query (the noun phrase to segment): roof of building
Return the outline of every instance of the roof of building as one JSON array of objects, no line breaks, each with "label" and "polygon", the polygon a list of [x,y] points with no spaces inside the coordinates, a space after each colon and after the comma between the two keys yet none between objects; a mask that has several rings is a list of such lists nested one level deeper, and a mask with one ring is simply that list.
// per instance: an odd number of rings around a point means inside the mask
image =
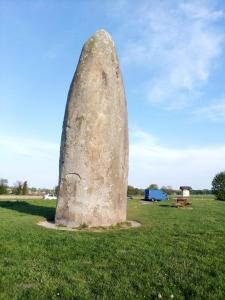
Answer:
[{"label": "roof of building", "polygon": [[193,189],[189,186],[180,186],[180,189],[183,190],[190,190]]}]

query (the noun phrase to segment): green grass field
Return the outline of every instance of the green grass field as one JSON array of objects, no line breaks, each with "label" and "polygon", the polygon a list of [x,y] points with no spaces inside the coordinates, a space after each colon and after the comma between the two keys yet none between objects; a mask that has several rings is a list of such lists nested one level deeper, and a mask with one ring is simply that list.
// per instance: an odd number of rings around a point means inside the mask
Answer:
[{"label": "green grass field", "polygon": [[143,227],[124,230],[113,230],[102,232],[69,232],[52,230],[41,227],[35,223],[44,218],[53,218],[55,202],[39,200],[21,202],[0,201],[0,299],[168,299],[225,299],[225,203],[208,198],[204,200],[200,199],[193,199],[193,210],[170,208],[170,202],[141,205],[138,200],[130,200],[128,206],[128,216],[130,220],[136,220],[142,223]]}]

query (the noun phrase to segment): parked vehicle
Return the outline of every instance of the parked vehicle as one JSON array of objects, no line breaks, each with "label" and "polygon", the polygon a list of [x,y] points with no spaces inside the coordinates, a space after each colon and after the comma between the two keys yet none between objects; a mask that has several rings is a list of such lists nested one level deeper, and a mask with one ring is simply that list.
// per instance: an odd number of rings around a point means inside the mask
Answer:
[{"label": "parked vehicle", "polygon": [[145,200],[154,201],[161,201],[168,200],[168,196],[165,192],[161,190],[151,189],[146,189],[145,192]]},{"label": "parked vehicle", "polygon": [[43,199],[48,200],[56,200],[57,199],[56,195],[52,194],[45,194],[43,197]]}]

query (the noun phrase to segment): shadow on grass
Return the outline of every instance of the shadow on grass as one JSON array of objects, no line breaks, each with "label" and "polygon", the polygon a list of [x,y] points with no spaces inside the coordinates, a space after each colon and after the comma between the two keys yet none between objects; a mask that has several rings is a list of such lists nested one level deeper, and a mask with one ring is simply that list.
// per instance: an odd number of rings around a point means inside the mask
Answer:
[{"label": "shadow on grass", "polygon": [[30,203],[23,201],[0,201],[0,207],[4,208],[31,215],[41,216],[45,218],[50,221],[53,220],[54,220],[55,212],[55,208],[53,207],[49,207],[41,206]]},{"label": "shadow on grass", "polygon": [[165,208],[174,208],[174,206],[167,204],[166,205],[162,204],[157,206],[160,206],[158,207]]}]

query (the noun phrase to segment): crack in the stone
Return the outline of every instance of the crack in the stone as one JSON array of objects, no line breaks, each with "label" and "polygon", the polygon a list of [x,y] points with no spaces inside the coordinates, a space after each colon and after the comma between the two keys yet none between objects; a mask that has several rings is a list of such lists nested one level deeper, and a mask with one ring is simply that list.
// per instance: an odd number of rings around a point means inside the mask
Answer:
[{"label": "crack in the stone", "polygon": [[74,175],[78,176],[80,180],[82,179],[80,175],[79,174],[75,172],[72,172],[65,175]]}]

